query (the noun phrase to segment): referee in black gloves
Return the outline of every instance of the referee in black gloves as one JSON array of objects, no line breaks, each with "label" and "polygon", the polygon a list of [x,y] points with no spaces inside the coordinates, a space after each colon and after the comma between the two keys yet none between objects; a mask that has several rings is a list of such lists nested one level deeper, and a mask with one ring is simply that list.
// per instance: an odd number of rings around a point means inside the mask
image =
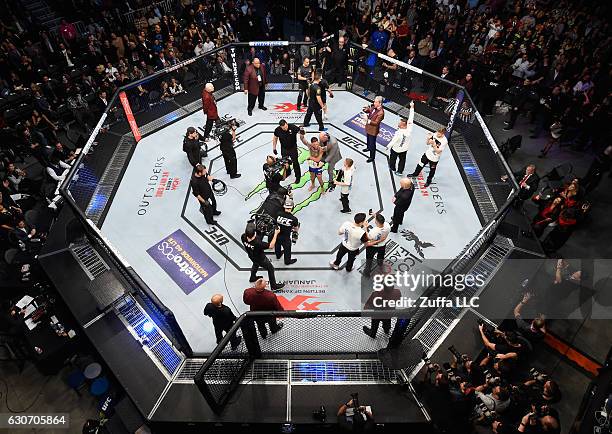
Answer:
[{"label": "referee in black gloves", "polygon": [[296,178],[296,184],[301,177],[301,173],[300,164],[298,160],[297,135],[301,129],[294,124],[289,124],[286,120],[282,119],[279,122],[279,126],[275,129],[272,142],[274,155],[277,155],[277,144],[280,139],[281,151],[281,157],[291,157],[293,168]]},{"label": "referee in black gloves", "polygon": [[192,190],[192,194],[197,198],[200,203],[200,211],[204,216],[206,221],[209,225],[213,225],[217,224],[213,217],[221,214],[221,212],[217,210],[217,206],[211,184],[213,177],[207,174],[207,170],[203,165],[197,164],[191,179],[190,184]]},{"label": "referee in black gloves", "polygon": [[280,230],[278,227],[275,229],[273,237],[269,243],[262,241],[256,232],[256,227],[253,222],[249,222],[246,227],[245,233],[241,235],[241,241],[248,255],[252,262],[251,273],[249,281],[254,282],[263,277],[255,275],[260,267],[267,270],[271,289],[276,290],[283,288],[285,284],[278,284],[275,279],[275,271],[273,265],[265,254],[265,249],[274,249]]}]

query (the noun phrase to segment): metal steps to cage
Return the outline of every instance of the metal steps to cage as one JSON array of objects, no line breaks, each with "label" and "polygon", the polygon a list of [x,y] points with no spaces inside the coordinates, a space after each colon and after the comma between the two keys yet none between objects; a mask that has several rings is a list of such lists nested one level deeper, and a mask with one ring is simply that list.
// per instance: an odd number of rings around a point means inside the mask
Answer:
[{"label": "metal steps to cage", "polygon": [[[473,297],[479,295],[484,289],[512,251],[513,247],[506,237],[497,236],[494,241],[466,274],[479,275],[483,276],[483,281],[482,285],[471,285],[460,291],[456,290],[449,296],[454,296]],[[429,354],[433,353],[450,332],[454,326],[462,316],[469,308],[458,309],[445,307],[437,310],[415,335],[415,339],[419,340],[423,344],[425,351]],[[422,367],[422,363],[414,368],[410,375],[410,379],[414,377]]]},{"label": "metal steps to cage", "polygon": [[97,184],[91,199],[87,207],[85,214],[90,219],[97,225],[106,208],[108,201],[125,166],[128,158],[132,149],[135,145],[135,141],[131,134],[122,136],[117,147],[103,173],[98,184]]},{"label": "metal steps to cage", "polygon": [[490,221],[495,215],[498,209],[493,197],[469,147],[465,141],[464,137],[459,134],[452,134],[451,143],[455,151],[460,163],[464,170],[465,175],[479,207],[486,221]]},{"label": "metal steps to cage", "polygon": [[100,276],[110,268],[106,262],[101,257],[97,251],[88,243],[80,244],[71,246],[70,250],[73,255],[74,256],[84,272],[89,278],[91,280],[93,280]]}]

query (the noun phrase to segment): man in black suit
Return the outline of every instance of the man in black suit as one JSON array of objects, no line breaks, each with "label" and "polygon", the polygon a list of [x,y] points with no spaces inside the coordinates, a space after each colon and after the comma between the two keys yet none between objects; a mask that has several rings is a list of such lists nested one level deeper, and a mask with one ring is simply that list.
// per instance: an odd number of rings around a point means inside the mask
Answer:
[{"label": "man in black suit", "polygon": [[[526,200],[535,194],[539,183],[540,178],[536,173],[536,166],[533,164],[529,164],[523,169],[514,173],[514,176],[520,188],[516,202],[516,205],[519,206]],[[505,174],[501,179],[505,181],[509,178]]]},{"label": "man in black suit", "polygon": [[391,232],[397,234],[399,225],[403,223],[404,214],[408,209],[411,204],[415,190],[413,182],[410,178],[404,178],[400,180],[401,188],[396,192],[392,199],[395,206],[393,214]]},{"label": "man in black suit", "polygon": [[[207,303],[204,309],[204,315],[211,317],[213,321],[217,345],[219,344],[223,338],[223,332],[228,332],[232,327],[236,319],[235,315],[229,307],[223,304],[223,296],[220,294],[216,294],[211,297],[211,302]],[[233,351],[236,349],[242,340],[241,336],[233,335],[230,340],[230,344]]]},{"label": "man in black suit", "polygon": [[221,214],[221,212],[216,209],[216,202],[211,184],[213,177],[208,174],[206,169],[202,164],[197,164],[193,175],[190,182],[192,193],[198,200],[200,204],[200,211],[204,215],[206,222],[210,225],[214,225],[218,223],[212,218]]}]

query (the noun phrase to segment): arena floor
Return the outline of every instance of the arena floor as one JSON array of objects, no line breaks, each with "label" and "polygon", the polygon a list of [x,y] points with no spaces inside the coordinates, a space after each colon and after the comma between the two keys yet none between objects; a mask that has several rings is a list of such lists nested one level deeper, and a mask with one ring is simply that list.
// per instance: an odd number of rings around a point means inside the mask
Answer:
[{"label": "arena floor", "polygon": [[[236,145],[240,178],[229,180],[217,147],[212,147],[205,162],[214,176],[228,183],[228,192],[218,198],[219,226],[208,226],[189,188],[191,169],[182,148],[182,139],[188,126],[204,126],[204,114],[199,111],[143,138],[136,147],[102,226],[103,233],[175,316],[195,352],[209,353],[215,345],[212,322],[201,312],[213,293],[224,294],[226,304],[238,314],[248,309],[242,301],[242,291],[249,286],[250,262],[239,241],[250,212],[258,207],[266,196],[261,167],[271,150],[272,133],[281,118],[300,125],[304,114],[295,110],[296,92],[268,92],[266,99],[267,112],[255,109],[251,118],[246,114],[246,95],[235,94],[219,101],[219,114],[228,114],[246,122],[238,131],[240,140]],[[309,192],[305,176],[294,189],[297,216],[301,223],[300,236],[293,250],[298,263],[287,267],[270,252],[270,257],[277,270],[277,279],[287,285],[277,294],[285,308],[299,310],[359,310],[372,284],[361,278],[360,268],[365,258],[363,251],[357,258],[359,268],[350,273],[331,270],[328,265],[339,245],[338,227],[351,216],[340,213],[339,190],[323,195]],[[405,218],[402,233],[392,234],[386,258],[391,268],[418,272],[431,269],[439,271],[472,239],[481,226],[451,152],[447,150],[441,159],[433,185],[425,189],[423,176],[429,170],[424,168],[412,205]],[[375,164],[366,164],[365,137],[356,117],[367,101],[349,92],[337,91],[334,99],[327,100],[331,111],[326,124],[329,133],[339,139],[342,156],[353,158],[357,167],[350,199],[353,213],[373,209],[390,218],[393,208],[391,197],[399,186],[399,178],[388,170],[386,143],[391,138],[399,120],[397,115],[386,111]],[[405,172],[411,172],[425,149],[426,128],[415,126],[412,147],[408,153]],[[306,137],[317,133],[314,117]],[[293,174],[286,183],[296,182]],[[186,266],[197,264],[195,271]],[[304,162],[303,173],[308,173]]]}]

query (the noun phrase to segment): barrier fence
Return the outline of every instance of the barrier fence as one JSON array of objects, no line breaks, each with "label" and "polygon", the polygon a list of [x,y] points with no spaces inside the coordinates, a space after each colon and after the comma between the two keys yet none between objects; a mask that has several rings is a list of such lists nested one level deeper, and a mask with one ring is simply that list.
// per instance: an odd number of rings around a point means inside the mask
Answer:
[{"label": "barrier fence", "polygon": [[[73,208],[93,243],[107,252],[148,307],[155,312],[166,332],[188,356],[191,351],[170,311],[166,308],[99,231],[113,193],[117,187],[130,155],[140,138],[200,109],[204,83],[213,82],[217,99],[242,90],[242,75],[247,61],[257,56],[266,64],[268,72],[267,90],[298,90],[296,71],[305,56],[311,57],[313,66],[324,70],[324,76],[335,73],[327,59],[326,48],[335,49],[336,39],[331,37],[314,42],[258,41],[229,44],[178,63],[171,59],[167,68],[117,89],[60,189],[68,205]],[[430,130],[446,127],[451,149],[475,206],[480,212],[483,228],[456,259],[451,262],[441,274],[460,273],[481,254],[494,235],[518,189],[513,176],[506,185],[498,181],[500,177],[511,173],[468,92],[461,86],[362,46],[349,44],[347,66],[340,74],[346,77],[346,89],[369,100],[380,94],[386,99],[385,108],[407,118],[409,101],[417,100],[415,122]],[[286,312],[283,332],[262,341],[255,332],[257,318],[250,314],[242,316],[209,357],[195,380],[212,408],[220,411],[253,359],[269,354],[294,354],[373,353],[385,347],[402,348],[402,342],[422,324],[424,314],[412,309],[401,314],[410,320],[396,322],[391,342],[374,340],[346,347],[350,341],[341,330],[358,330],[368,322],[367,312],[308,314]],[[338,330],[338,334],[321,335],[320,323],[326,323],[327,330]],[[425,293],[443,295],[444,288],[429,287]],[[243,338],[237,344],[236,336]]]}]

